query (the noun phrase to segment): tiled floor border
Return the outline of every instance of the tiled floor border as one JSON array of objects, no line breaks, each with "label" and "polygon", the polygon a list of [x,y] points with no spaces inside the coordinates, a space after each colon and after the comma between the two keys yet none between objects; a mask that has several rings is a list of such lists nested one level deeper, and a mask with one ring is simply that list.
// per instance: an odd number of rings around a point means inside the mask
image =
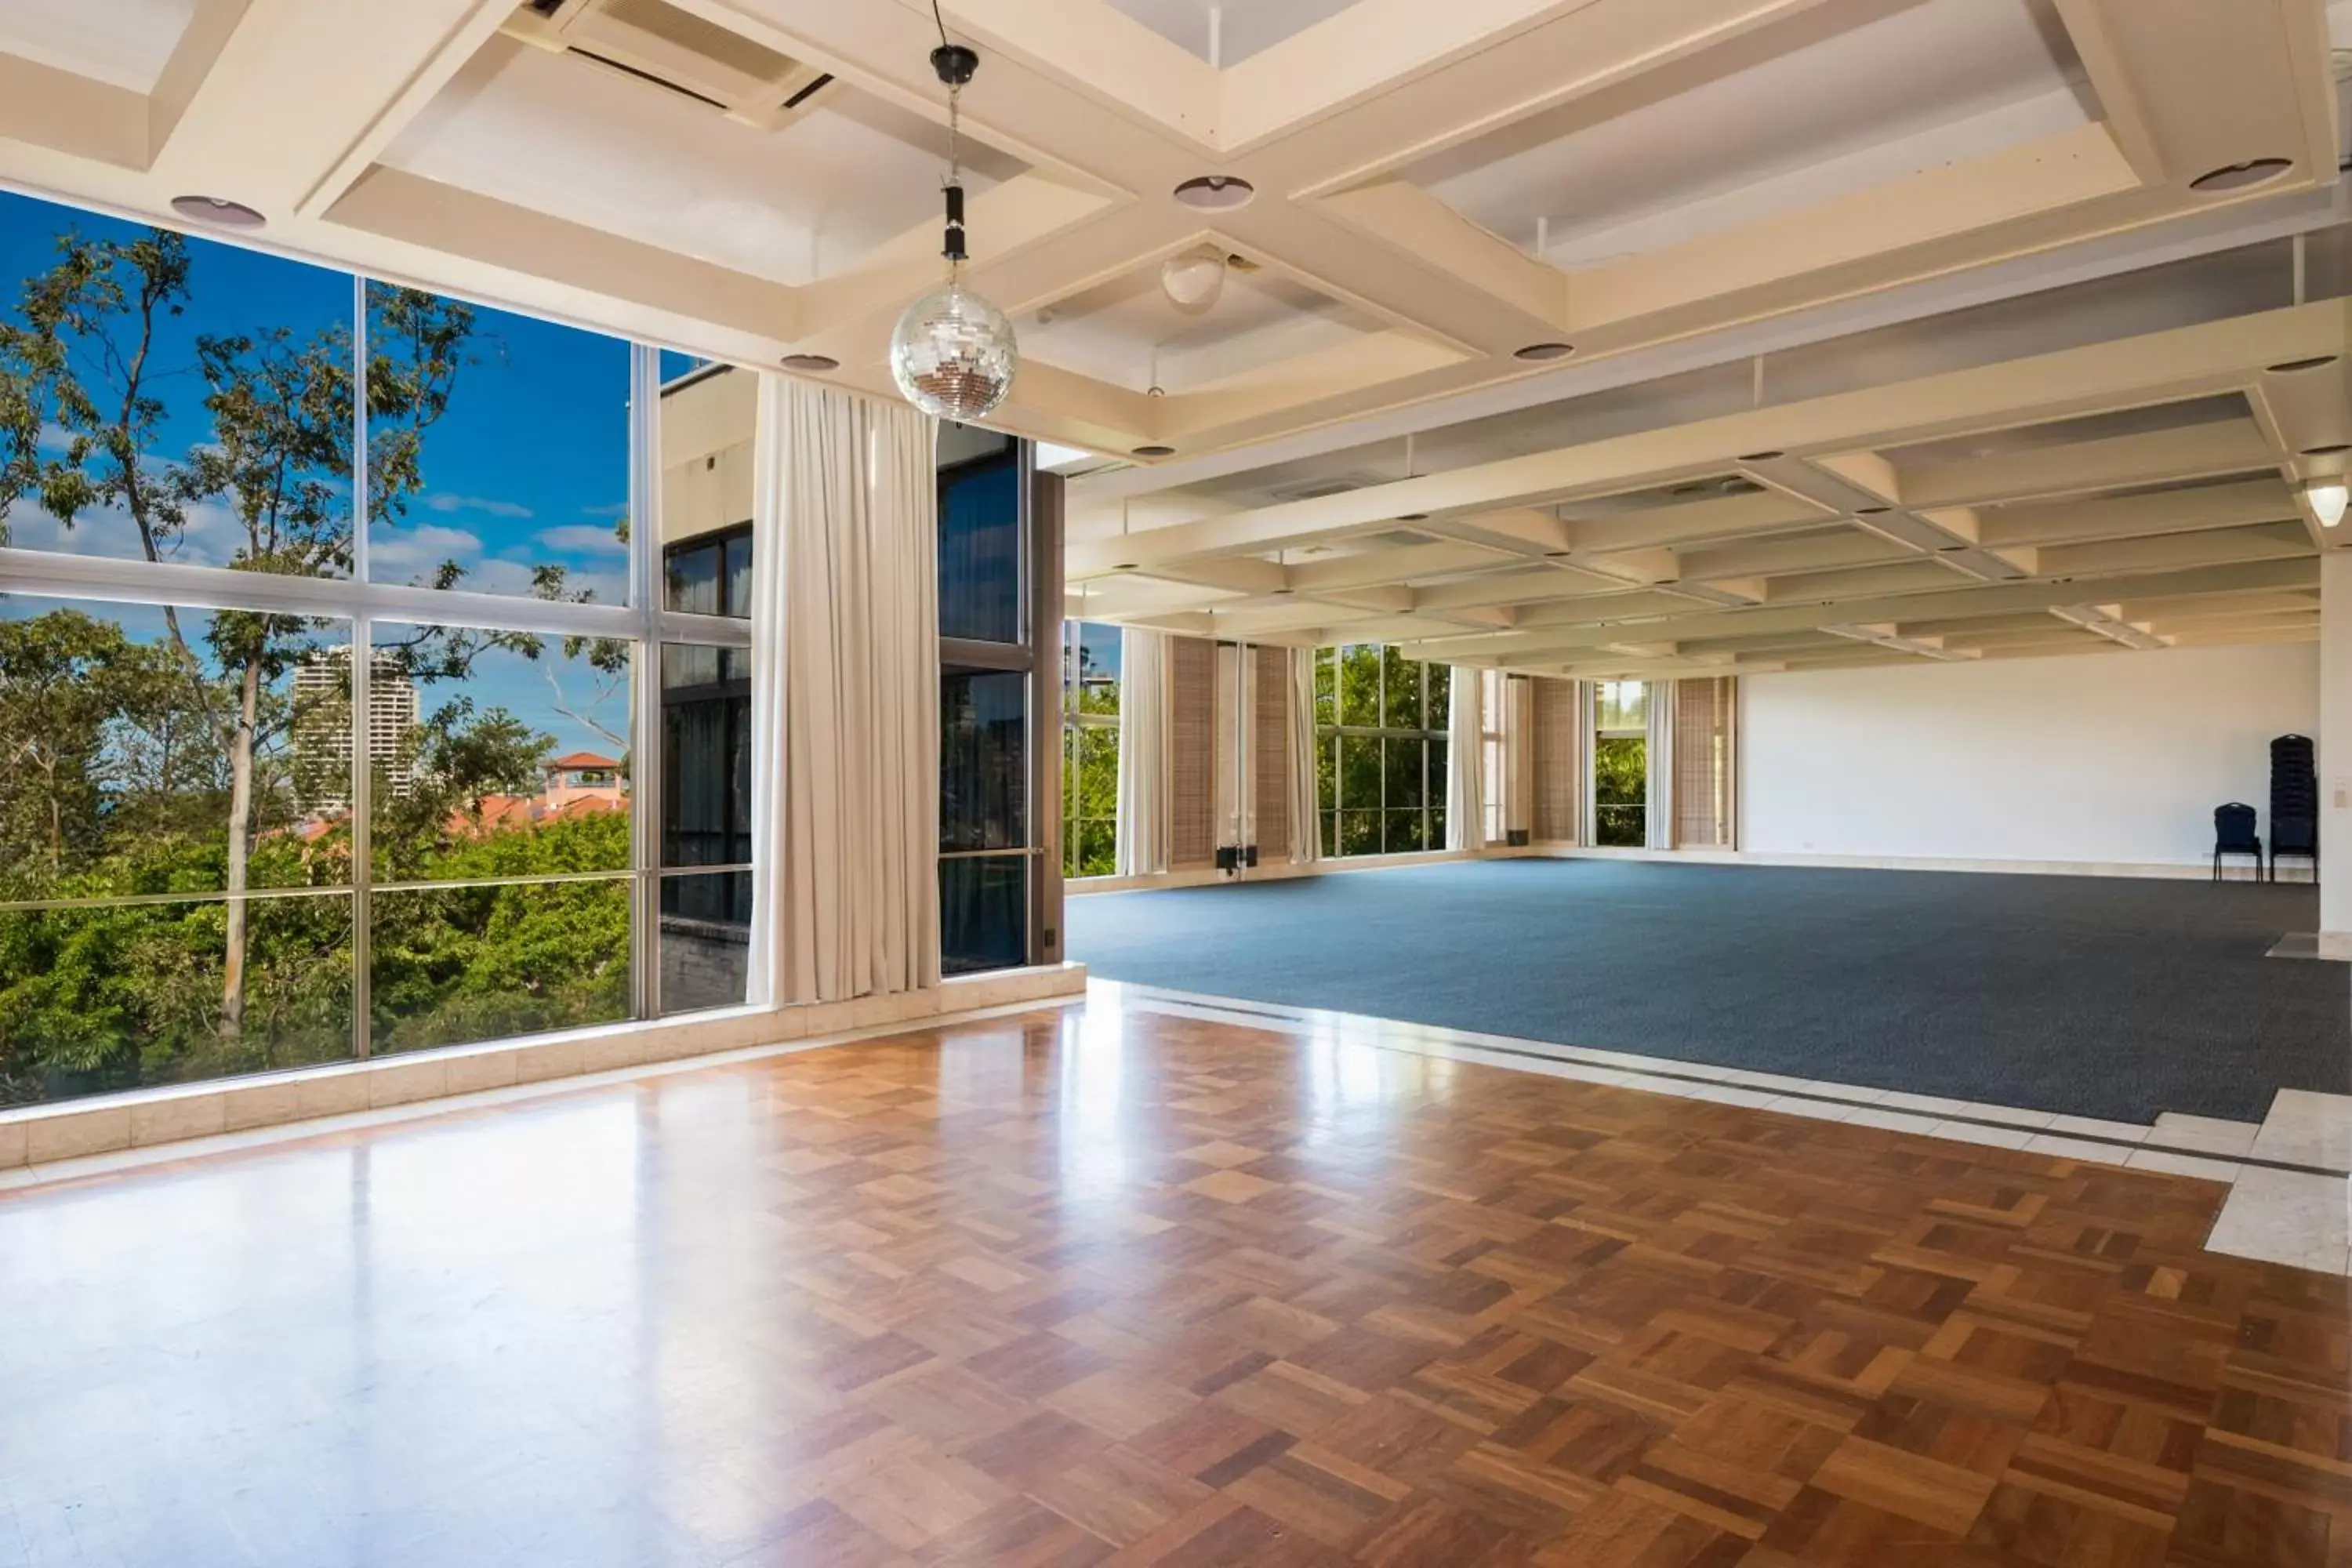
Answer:
[{"label": "tiled floor border", "polygon": [[731,1052],[908,1030],[1006,1005],[1043,1005],[1084,994],[1087,975],[1082,964],[1060,963],[955,976],[923,990],[777,1007],[746,1006],[356,1061],[341,1062],[0,1110],[0,1178],[20,1169],[129,1150],[163,1148],[183,1152],[187,1143],[283,1126],[304,1132],[323,1121],[420,1103],[429,1110],[481,1091],[572,1084],[621,1069],[667,1065],[698,1066]]},{"label": "tiled floor border", "polygon": [[2336,1118],[2327,1135],[2305,1140],[2322,1152],[2303,1160],[2257,1152],[2280,1117],[2284,1093],[2263,1125],[2169,1114],[2147,1126],[1513,1037],[1325,1010],[1261,1003],[1097,979],[1089,989],[1147,1010],[1300,1035],[1328,1034],[1353,1043],[1902,1131],[2211,1180],[2231,1188],[2207,1244],[2211,1250],[2343,1275],[2352,1271],[2352,1099],[2305,1095],[2303,1101],[2341,1101],[2325,1108]]}]

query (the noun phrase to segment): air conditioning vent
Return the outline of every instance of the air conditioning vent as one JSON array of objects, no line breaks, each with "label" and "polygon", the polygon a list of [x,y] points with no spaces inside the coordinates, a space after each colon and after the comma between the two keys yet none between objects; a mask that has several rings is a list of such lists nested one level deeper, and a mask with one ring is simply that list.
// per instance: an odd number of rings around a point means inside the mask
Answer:
[{"label": "air conditioning vent", "polygon": [[1267,493],[1279,501],[1312,500],[1348,492],[1382,482],[1395,476],[1359,471],[1311,479],[1299,480],[1270,487]]},{"label": "air conditioning vent", "polygon": [[524,0],[503,28],[509,37],[660,89],[761,130],[782,129],[820,103],[834,82],[832,75],[663,0]]}]

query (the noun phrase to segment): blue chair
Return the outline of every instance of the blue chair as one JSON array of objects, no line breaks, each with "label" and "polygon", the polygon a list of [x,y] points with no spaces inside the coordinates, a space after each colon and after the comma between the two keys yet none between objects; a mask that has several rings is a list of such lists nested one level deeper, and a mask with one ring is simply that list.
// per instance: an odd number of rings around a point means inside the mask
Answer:
[{"label": "blue chair", "polygon": [[2263,879],[2264,864],[2263,842],[2256,831],[2257,815],[2255,807],[2241,803],[2229,803],[2216,808],[2213,815],[2216,837],[2212,864],[2212,880],[2221,880],[2222,858],[2226,855],[2240,854],[2251,856],[2253,862],[2255,880]]}]

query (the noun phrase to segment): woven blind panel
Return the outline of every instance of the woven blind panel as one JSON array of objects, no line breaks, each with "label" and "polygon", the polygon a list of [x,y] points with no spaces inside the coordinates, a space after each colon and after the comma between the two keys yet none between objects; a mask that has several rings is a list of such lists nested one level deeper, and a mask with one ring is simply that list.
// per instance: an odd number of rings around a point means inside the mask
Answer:
[{"label": "woven blind panel", "polygon": [[1290,795],[1291,757],[1289,741],[1290,649],[1260,646],[1250,650],[1254,664],[1254,708],[1251,745],[1255,840],[1262,864],[1286,859],[1291,853]]},{"label": "woven blind panel", "polygon": [[1579,836],[1579,816],[1582,793],[1580,707],[1576,681],[1537,677],[1532,682],[1529,743],[1533,757],[1533,836],[1537,841],[1575,842]]},{"label": "woven blind panel", "polygon": [[1172,870],[1202,868],[1214,866],[1216,839],[1214,770],[1215,680],[1215,643],[1205,638],[1172,637],[1169,650],[1171,706],[1169,775],[1170,805],[1169,867]]}]

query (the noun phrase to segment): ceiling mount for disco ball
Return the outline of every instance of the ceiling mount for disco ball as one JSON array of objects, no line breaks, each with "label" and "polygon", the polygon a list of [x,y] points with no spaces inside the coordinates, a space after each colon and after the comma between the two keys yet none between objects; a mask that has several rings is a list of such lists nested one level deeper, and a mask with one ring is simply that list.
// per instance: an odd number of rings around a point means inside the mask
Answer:
[{"label": "ceiling mount for disco ball", "polygon": [[1018,345],[1010,321],[992,303],[962,284],[959,271],[966,255],[964,200],[959,168],[960,92],[978,70],[979,56],[970,47],[946,41],[943,29],[941,45],[930,52],[930,64],[949,92],[949,169],[944,189],[943,256],[949,264],[946,284],[908,304],[892,333],[890,358],[893,379],[907,400],[936,417],[966,422],[986,416],[1003,403],[1018,368]]}]

